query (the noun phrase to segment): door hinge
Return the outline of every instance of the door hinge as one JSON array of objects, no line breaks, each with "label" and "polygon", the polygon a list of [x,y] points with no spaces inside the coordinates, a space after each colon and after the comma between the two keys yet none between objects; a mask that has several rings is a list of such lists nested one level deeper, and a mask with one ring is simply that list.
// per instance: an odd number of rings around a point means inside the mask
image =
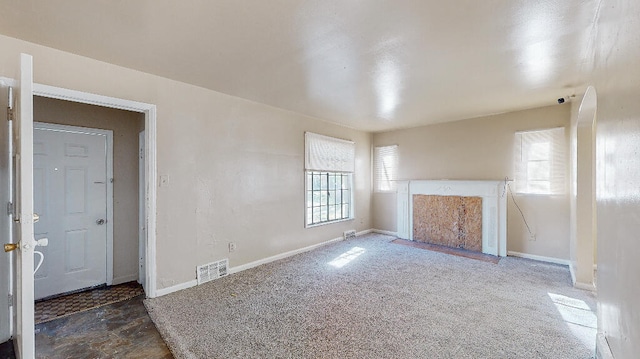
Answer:
[{"label": "door hinge", "polygon": [[13,307],[13,294],[8,294],[8,307]]},{"label": "door hinge", "polygon": [[13,92],[13,88],[9,86],[8,91],[8,97],[7,116],[7,120],[11,122],[14,118],[14,108],[13,110],[14,105],[13,103],[14,99]]},{"label": "door hinge", "polygon": [[7,205],[7,215],[12,216],[14,215],[15,207],[14,209],[14,204],[12,202],[8,202]]}]

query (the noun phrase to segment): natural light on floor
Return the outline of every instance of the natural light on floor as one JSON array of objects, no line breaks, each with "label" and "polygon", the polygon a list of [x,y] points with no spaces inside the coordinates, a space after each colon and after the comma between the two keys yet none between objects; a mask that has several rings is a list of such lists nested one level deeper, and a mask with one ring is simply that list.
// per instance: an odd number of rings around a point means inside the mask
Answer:
[{"label": "natural light on floor", "polygon": [[548,293],[549,296],[572,333],[588,348],[593,348],[595,345],[597,330],[597,320],[595,310],[590,308],[584,301],[558,294],[552,293]]},{"label": "natural light on floor", "polygon": [[365,252],[365,249],[360,247],[354,247],[346,252],[342,254],[330,262],[328,263],[332,266],[336,268],[340,268],[344,266],[352,261]]}]

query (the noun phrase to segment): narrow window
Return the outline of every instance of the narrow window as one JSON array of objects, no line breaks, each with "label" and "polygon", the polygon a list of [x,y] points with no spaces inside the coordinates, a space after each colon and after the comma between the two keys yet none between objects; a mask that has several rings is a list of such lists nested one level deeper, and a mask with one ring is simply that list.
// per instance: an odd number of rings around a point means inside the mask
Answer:
[{"label": "narrow window", "polygon": [[307,132],[305,138],[306,216],[306,225],[309,226],[334,222],[353,218],[353,200],[352,181],[355,164],[355,142],[348,141]]},{"label": "narrow window", "polygon": [[376,192],[396,192],[396,181],[398,162],[397,145],[393,145],[391,146],[382,146],[374,148],[374,188]]},{"label": "narrow window", "polygon": [[516,193],[531,194],[554,195],[565,193],[566,189],[565,175],[566,171],[565,156],[565,144],[564,127],[543,130],[520,132],[516,132],[515,152],[516,168]]}]

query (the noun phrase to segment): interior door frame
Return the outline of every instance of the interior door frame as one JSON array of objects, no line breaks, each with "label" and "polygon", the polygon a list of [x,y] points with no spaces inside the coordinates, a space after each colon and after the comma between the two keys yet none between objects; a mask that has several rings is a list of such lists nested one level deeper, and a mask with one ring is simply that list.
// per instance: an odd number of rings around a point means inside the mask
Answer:
[{"label": "interior door frame", "polygon": [[112,285],[113,281],[113,205],[114,198],[113,189],[113,182],[110,180],[113,179],[113,131],[86,127],[65,125],[34,121],[34,130],[49,130],[61,132],[66,132],[89,135],[96,134],[105,136],[106,142],[106,233],[106,276],[105,281],[107,285]]},{"label": "interior door frame", "polygon": [[68,89],[53,86],[34,83],[33,88],[33,95],[62,100],[99,106],[120,109],[145,114],[145,212],[146,216],[145,263],[145,276],[143,285],[147,297],[152,298],[157,297],[156,280],[156,238],[157,166],[156,152],[157,148],[157,136],[156,105]]}]

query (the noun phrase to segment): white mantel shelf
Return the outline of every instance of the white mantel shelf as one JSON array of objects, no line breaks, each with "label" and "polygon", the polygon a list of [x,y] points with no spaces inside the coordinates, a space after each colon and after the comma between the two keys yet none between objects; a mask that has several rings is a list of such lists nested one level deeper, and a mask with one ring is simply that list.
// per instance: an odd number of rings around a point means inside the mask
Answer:
[{"label": "white mantel shelf", "polygon": [[405,239],[413,240],[413,195],[469,196],[482,197],[482,253],[500,256],[507,256],[506,235],[506,194],[504,190],[505,180],[410,180],[397,182],[397,237]]}]

